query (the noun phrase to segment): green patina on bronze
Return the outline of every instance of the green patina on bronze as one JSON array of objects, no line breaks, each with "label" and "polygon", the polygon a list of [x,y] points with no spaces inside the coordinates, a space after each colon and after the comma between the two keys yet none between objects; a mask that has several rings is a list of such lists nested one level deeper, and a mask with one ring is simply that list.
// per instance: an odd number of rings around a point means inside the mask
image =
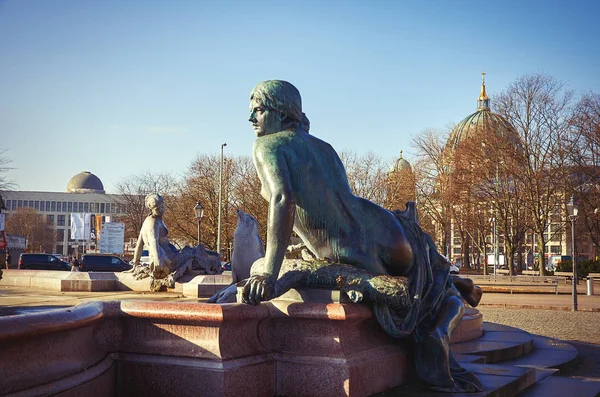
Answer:
[{"label": "green patina on bronze", "polygon": [[[251,93],[250,119],[257,137],[253,149],[253,161],[262,185],[261,194],[269,202],[269,211],[265,257],[256,261],[242,293],[244,302],[252,304],[278,296],[293,285],[340,287],[356,302],[364,302],[370,305],[378,321],[389,335],[396,337],[411,337],[415,342],[415,365],[418,375],[434,389],[451,392],[475,392],[483,389],[475,376],[461,368],[453,358],[449,348],[449,337],[464,313],[463,304],[450,276],[448,261],[438,253],[431,239],[418,225],[414,205],[405,211],[393,213],[369,201],[352,194],[343,164],[335,150],[327,143],[309,133],[310,122],[302,110],[301,94],[292,84],[278,79],[259,83]],[[294,263],[295,268],[289,268],[284,256],[293,230],[318,261]],[[466,283],[458,283],[465,298],[476,304],[478,300],[477,293]]]}]

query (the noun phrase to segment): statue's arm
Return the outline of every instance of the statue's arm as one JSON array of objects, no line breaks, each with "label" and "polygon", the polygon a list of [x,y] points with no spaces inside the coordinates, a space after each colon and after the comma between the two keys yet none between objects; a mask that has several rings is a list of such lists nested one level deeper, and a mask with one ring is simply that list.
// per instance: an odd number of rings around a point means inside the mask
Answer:
[{"label": "statue's arm", "polygon": [[244,289],[244,300],[252,304],[258,303],[262,300],[269,300],[274,290],[274,285],[280,270],[291,235],[295,216],[295,209],[294,194],[291,183],[290,174],[285,155],[282,149],[266,150],[262,148],[255,149],[255,164],[262,183],[268,192],[269,208],[266,248],[264,260],[263,274],[252,276]]},{"label": "statue's arm", "polygon": [[133,262],[135,264],[139,264],[144,245],[143,238],[143,226],[141,231],[140,229],[140,231],[139,236],[137,241],[136,248],[134,253]]},{"label": "statue's arm", "polygon": [[[265,272],[277,278],[288,246],[293,228],[295,213],[294,195],[292,191],[288,175],[282,175],[280,171],[271,180],[269,203],[269,214],[267,228],[267,239],[265,255]],[[287,166],[283,173],[288,174]]]}]

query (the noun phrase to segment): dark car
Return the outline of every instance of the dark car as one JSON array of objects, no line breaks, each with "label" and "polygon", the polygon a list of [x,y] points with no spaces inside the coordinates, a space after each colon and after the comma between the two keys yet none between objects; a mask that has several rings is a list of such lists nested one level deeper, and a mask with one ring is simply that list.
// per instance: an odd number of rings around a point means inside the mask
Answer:
[{"label": "dark car", "polygon": [[118,272],[130,270],[132,266],[117,256],[86,254],[82,256],[79,269],[80,271],[107,272]]},{"label": "dark car", "polygon": [[70,270],[70,265],[55,256],[51,254],[24,253],[19,256],[18,268],[27,270],[31,269],[38,270],[61,270],[66,271]]}]

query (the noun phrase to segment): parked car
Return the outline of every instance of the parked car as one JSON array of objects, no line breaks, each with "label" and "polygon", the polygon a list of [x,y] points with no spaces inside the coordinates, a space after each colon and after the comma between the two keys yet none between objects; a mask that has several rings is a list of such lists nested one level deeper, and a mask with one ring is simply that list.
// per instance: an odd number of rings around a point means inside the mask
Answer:
[{"label": "parked car", "polygon": [[117,256],[108,255],[86,254],[81,257],[79,271],[108,272],[118,272],[130,270],[132,266]]},{"label": "parked car", "polygon": [[22,253],[19,258],[18,269],[31,270],[63,270],[68,271],[70,270],[70,266],[67,262],[63,261],[55,256],[51,254],[31,253]]},{"label": "parked car", "polygon": [[140,261],[140,263],[145,264],[149,264],[150,262],[149,254],[148,250],[143,250],[141,254]]}]

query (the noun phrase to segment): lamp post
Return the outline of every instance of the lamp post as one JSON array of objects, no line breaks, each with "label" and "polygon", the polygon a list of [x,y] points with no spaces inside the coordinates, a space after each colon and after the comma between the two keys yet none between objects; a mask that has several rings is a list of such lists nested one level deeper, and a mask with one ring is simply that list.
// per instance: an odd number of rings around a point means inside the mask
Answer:
[{"label": "lamp post", "polygon": [[200,245],[201,243],[200,225],[201,219],[204,215],[204,208],[200,202],[201,201],[197,201],[196,205],[194,206],[194,210],[195,218],[197,221],[197,245]]},{"label": "lamp post", "polygon": [[577,305],[578,307],[577,298],[577,265],[575,243],[575,223],[577,219],[578,213],[578,206],[575,201],[573,196],[571,196],[570,200],[566,205],[569,218],[571,222],[572,232],[572,263],[573,267],[572,286],[572,311],[577,311]]},{"label": "lamp post", "polygon": [[221,251],[221,225],[222,203],[222,194],[223,172],[223,150],[227,143],[223,143],[221,146],[220,167],[219,170],[219,184],[218,207],[218,215],[217,248],[217,252],[220,257]]}]

